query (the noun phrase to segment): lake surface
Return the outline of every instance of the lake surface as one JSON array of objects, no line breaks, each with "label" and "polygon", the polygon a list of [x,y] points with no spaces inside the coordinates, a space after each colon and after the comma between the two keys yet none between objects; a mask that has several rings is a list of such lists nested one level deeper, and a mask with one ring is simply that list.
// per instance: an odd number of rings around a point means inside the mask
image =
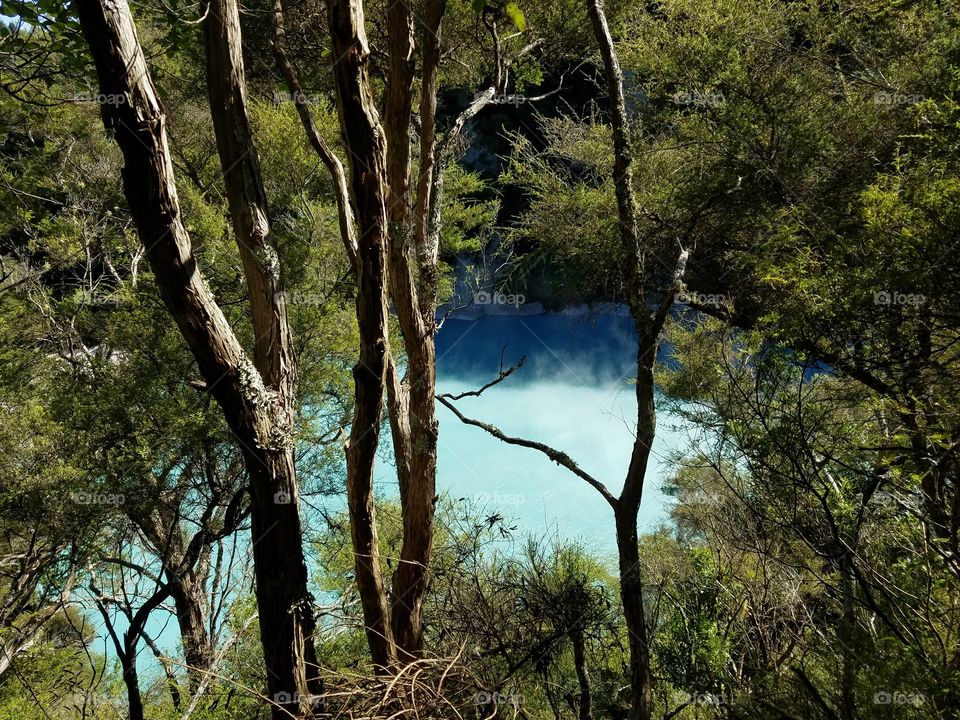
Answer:
[{"label": "lake surface", "polygon": [[[636,337],[630,317],[616,311],[525,314],[521,310],[515,313],[453,316],[444,323],[437,337],[438,392],[454,394],[478,389],[498,376],[502,362],[505,369],[525,355],[524,366],[480,396],[457,400],[457,406],[466,416],[494,425],[508,435],[539,441],[569,454],[581,467],[617,494],[622,487],[634,438],[636,407],[633,380],[636,374]],[[595,489],[536,450],[506,444],[481,429],[461,423],[451,411],[439,404],[438,491],[456,499],[463,498],[513,521],[518,533],[555,534],[561,539],[582,540],[589,549],[610,559],[615,551],[612,511]],[[640,520],[640,531],[651,530],[666,522],[666,498],[660,490],[661,480],[669,470],[668,455],[685,437],[670,417],[660,417],[653,457],[649,466]],[[396,495],[396,483],[387,446],[380,456],[378,490],[386,495]]]}]

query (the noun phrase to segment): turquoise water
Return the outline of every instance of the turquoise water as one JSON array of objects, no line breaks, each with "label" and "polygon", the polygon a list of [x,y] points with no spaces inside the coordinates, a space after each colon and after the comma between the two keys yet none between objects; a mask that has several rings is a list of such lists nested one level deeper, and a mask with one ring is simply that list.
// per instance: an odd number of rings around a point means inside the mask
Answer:
[{"label": "turquoise water", "polygon": [[[447,319],[437,337],[438,391],[455,394],[477,389],[497,376],[501,366],[508,367],[525,355],[525,365],[501,383],[478,396],[456,401],[463,414],[496,426],[506,434],[542,442],[568,453],[582,468],[617,494],[622,487],[633,443],[636,409],[633,381],[636,373],[636,341],[631,319],[618,312],[599,314],[509,314]],[[438,450],[438,490],[513,520],[519,534],[556,534],[560,539],[582,540],[591,550],[608,558],[615,552],[612,511],[595,489],[536,450],[509,445],[487,434],[484,430],[461,423],[451,411],[438,404],[440,431]],[[639,526],[641,531],[654,529],[666,521],[666,499],[659,487],[668,468],[667,455],[683,441],[683,433],[671,427],[671,418],[660,417],[658,435],[648,472]],[[378,469],[379,491],[391,496],[396,492],[387,450]]]}]

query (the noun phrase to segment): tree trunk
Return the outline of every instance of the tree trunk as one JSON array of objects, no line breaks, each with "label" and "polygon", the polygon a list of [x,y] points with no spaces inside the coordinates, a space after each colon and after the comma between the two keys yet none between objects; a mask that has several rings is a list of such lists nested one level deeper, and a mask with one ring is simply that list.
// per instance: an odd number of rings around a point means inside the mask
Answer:
[{"label": "tree trunk", "polygon": [[[113,134],[124,156],[123,188],[164,302],[193,353],[211,394],[222,408],[226,421],[240,444],[251,484],[251,510],[261,634],[270,695],[299,693],[305,704],[294,702],[272,709],[274,719],[309,715],[307,698],[316,686],[306,681],[306,667],[315,663],[312,641],[313,618],[307,591],[293,459],[289,393],[293,365],[284,365],[285,318],[277,318],[267,344],[259,332],[256,358],[271,384],[250,361],[214,298],[194,258],[189,236],[182,223],[166,135],[163,110],[150,77],[128,5],[123,1],[79,0],[76,9],[95,62],[102,94],[123,97],[125,102],[100,106],[105,126]],[[279,283],[275,253],[251,245],[265,285],[250,285],[254,323],[262,322],[268,312],[262,302]],[[269,313],[278,309],[271,303]]]},{"label": "tree trunk", "polygon": [[[625,275],[628,292],[628,302],[638,335],[636,395],[638,404],[636,437],[623,490],[615,505],[615,514],[621,593],[629,639],[632,701],[630,715],[631,720],[649,720],[652,715],[652,683],[648,637],[645,619],[642,578],[640,573],[637,522],[646,471],[655,435],[654,366],[659,335],[671,303],[669,296],[674,292],[671,286],[655,315],[651,316],[646,295],[646,278],[644,253],[640,245],[636,207],[632,187],[632,156],[623,87],[623,77],[601,0],[587,0],[587,9],[603,62],[610,99],[614,149],[613,179],[616,193],[620,236],[624,251],[629,260]],[[675,281],[682,277],[687,254],[682,252]]]},{"label": "tree trunk", "polygon": [[[334,69],[342,134],[350,157],[352,180],[351,194],[361,228],[355,234],[386,250],[386,256],[355,263],[361,283],[361,302],[370,303],[388,280],[408,360],[402,381],[386,347],[386,327],[381,325],[378,309],[362,322],[361,333],[370,345],[383,339],[386,375],[381,375],[381,357],[373,363],[364,362],[364,373],[374,371],[378,377],[365,380],[370,398],[386,384],[402,511],[403,533],[401,556],[392,580],[390,608],[381,599],[383,580],[379,573],[372,496],[365,477],[378,438],[365,420],[353,427],[372,447],[354,447],[357,467],[349,484],[351,500],[355,552],[358,564],[357,575],[374,663],[383,664],[390,658],[408,661],[420,656],[423,640],[422,610],[427,588],[434,529],[437,423],[435,407],[435,330],[437,253],[429,249],[436,167],[435,158],[436,82],[440,56],[439,35],[447,0],[427,0],[423,25],[423,82],[421,88],[421,164],[415,214],[411,212],[411,181],[410,134],[414,76],[414,3],[402,0],[387,5],[389,70],[382,127],[375,110],[368,75],[368,51],[364,34],[361,0],[329,3],[330,30],[337,60]],[[289,64],[283,60],[281,49],[278,55],[290,86],[297,85]],[[282,46],[282,26],[278,24],[276,36]],[[386,258],[386,277],[379,273]]]},{"label": "tree trunk", "polygon": [[310,717],[311,696],[323,691],[316,674],[318,666],[313,643],[314,622],[312,598],[306,590],[307,574],[302,549],[302,535],[298,511],[298,496],[291,452],[251,453],[246,466],[251,479],[251,514],[257,601],[261,638],[268,675],[267,689],[271,698],[284,694],[295,699],[273,707],[273,719],[289,718],[288,713],[295,713],[297,717]]},{"label": "tree trunk", "polygon": [[645,271],[644,254],[640,245],[636,208],[632,191],[632,153],[629,141],[629,124],[626,113],[622,73],[604,12],[602,0],[587,0],[587,9],[603,61],[611,107],[611,120],[613,132],[614,154],[613,174],[617,204],[620,235],[629,264],[626,275],[628,279],[628,302],[635,317],[647,313],[646,301],[644,289]]},{"label": "tree trunk", "polygon": [[[295,684],[268,683],[270,694],[309,695],[318,693],[317,661],[313,644],[314,620],[303,550],[293,443],[296,368],[279,257],[270,227],[264,185],[247,112],[239,10],[236,0],[210,0],[208,19],[204,24],[207,53],[207,83],[212,117],[232,222],[248,288],[254,334],[254,363],[270,393],[272,422],[266,429],[275,446],[263,453],[257,445],[246,449],[256,469],[249,472],[251,483],[254,566],[261,636],[270,677],[296,678]],[[305,711],[311,703],[293,701],[291,705]]]},{"label": "tree trunk", "polygon": [[269,387],[277,392],[284,404],[283,410],[292,416],[296,369],[279,258],[269,222],[266,196],[256,147],[253,140],[246,104],[241,30],[237,0],[209,0],[209,17],[204,25],[207,54],[207,86],[212,118],[232,222],[249,292],[254,333],[254,362]]},{"label": "tree trunk", "polygon": [[642,498],[644,481],[655,435],[655,414],[653,366],[656,356],[656,339],[641,333],[639,340],[637,365],[636,396],[638,404],[638,417],[635,440],[624,488],[614,506],[621,596],[629,639],[632,700],[630,720],[649,720],[652,716],[652,681],[648,635],[645,616],[637,530],[637,521]]},{"label": "tree trunk", "polygon": [[620,507],[615,512],[621,597],[628,634],[628,643],[630,654],[631,696],[630,720],[649,720],[652,716],[652,681],[650,672],[649,651],[639,561],[637,529],[637,507]]},{"label": "tree trunk", "polygon": [[415,240],[420,266],[420,294],[421,314],[432,321],[435,317],[439,277],[438,269],[439,243],[434,241],[433,225],[439,225],[438,219],[434,221],[434,209],[439,210],[439,192],[435,192],[443,172],[442,163],[438,163],[436,130],[437,95],[441,45],[442,20],[446,10],[446,0],[429,0],[426,6],[422,39],[422,66],[420,112],[420,161],[414,217],[415,225]]},{"label": "tree trunk", "polygon": [[191,563],[187,557],[188,543],[180,523],[180,510],[179,505],[174,512],[168,508],[146,513],[128,512],[129,516],[139,529],[161,561],[165,578],[175,605],[176,615],[191,691],[196,692],[212,665],[214,652],[207,628],[207,604],[206,593],[207,570],[211,545],[201,542],[196,562]]},{"label": "tree trunk", "polygon": [[379,439],[380,421],[390,351],[388,336],[386,245],[387,229],[385,145],[369,82],[369,51],[365,35],[362,5],[358,0],[330,0],[327,5],[334,55],[338,59],[333,68],[341,130],[345,146],[349,149],[350,186],[357,222],[357,315],[360,338],[360,359],[353,372],[355,381],[355,410],[347,449],[348,467],[347,491],[357,583],[364,615],[365,629],[373,663],[382,671],[395,664],[396,651],[389,619],[385,585],[380,561],[373,490],[373,467]]},{"label": "tree trunk", "polygon": [[[125,651],[119,657],[121,665],[123,680],[127,694],[128,712],[129,720],[144,720],[144,713],[135,656],[131,659]],[[134,646],[134,654],[137,648]]]},{"label": "tree trunk", "polygon": [[206,610],[205,587],[198,580],[195,571],[190,571],[179,577],[167,575],[167,579],[171,586],[171,594],[175,604],[176,614],[190,685],[191,693],[196,693],[202,682],[205,674],[211,670],[214,655],[206,625]]},{"label": "tree trunk", "polygon": [[[410,126],[413,92],[413,67],[414,23],[412,3],[402,0],[391,4],[388,11],[390,70],[386,101],[387,183],[389,190],[389,256],[390,288],[407,355],[407,365],[402,382],[397,381],[395,368],[391,368],[389,391],[392,438],[398,473],[403,529],[401,556],[392,581],[391,623],[400,658],[408,662],[421,654],[423,639],[422,611],[428,583],[430,558],[433,541],[438,424],[435,411],[435,384],[434,301],[420,302],[417,274],[423,249],[419,243],[421,230],[426,227],[429,205],[417,199],[418,216],[414,222],[410,201]],[[435,120],[435,82],[424,87],[426,106],[420,112],[425,122],[423,142],[433,143],[433,124]],[[426,45],[429,53],[438,33],[444,4],[430,3],[426,31],[434,38]],[[425,79],[435,73],[434,62],[439,56],[425,57]],[[423,179],[418,185],[431,185]]]},{"label": "tree trunk", "polygon": [[574,655],[574,662],[580,690],[578,713],[579,720],[592,720],[592,698],[589,674],[586,666],[584,633],[582,628],[576,627],[570,634]]},{"label": "tree trunk", "polygon": [[[395,638],[403,659],[410,660],[420,656],[423,640],[422,612],[429,579],[429,565],[434,533],[438,424],[435,414],[435,347],[432,334],[421,336],[417,344],[407,343],[408,367],[401,391],[406,394],[405,403],[392,405],[406,416],[401,421],[392,420],[399,477],[403,527],[403,540],[400,562],[393,576],[391,619]],[[402,436],[401,444],[395,441]]]}]

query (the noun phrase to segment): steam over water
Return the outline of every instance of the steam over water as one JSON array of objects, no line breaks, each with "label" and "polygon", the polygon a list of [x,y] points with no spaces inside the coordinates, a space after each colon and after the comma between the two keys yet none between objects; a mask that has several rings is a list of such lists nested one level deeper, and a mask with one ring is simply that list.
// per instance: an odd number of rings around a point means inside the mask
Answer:
[{"label": "steam over water", "polygon": [[[582,312],[527,314],[521,312],[456,318],[446,320],[437,337],[438,392],[455,394],[478,389],[498,376],[502,359],[505,370],[526,355],[525,365],[504,381],[476,396],[457,401],[457,407],[468,417],[490,423],[509,435],[539,441],[567,453],[585,470],[617,494],[622,486],[634,438],[636,407],[633,381],[636,373],[636,341],[631,319],[618,311],[591,315]],[[615,549],[612,511],[595,489],[536,450],[509,445],[487,434],[484,430],[461,423],[448,409],[438,404],[439,429],[438,490],[454,499],[464,499],[514,521],[519,533],[554,533],[562,538],[580,539],[593,551],[610,558]],[[667,454],[681,441],[681,433],[670,428],[671,418],[659,417],[658,435],[648,471],[639,530],[651,530],[666,520],[665,500],[660,488]],[[381,453],[379,490],[388,495],[395,494],[395,481],[388,454]]]}]

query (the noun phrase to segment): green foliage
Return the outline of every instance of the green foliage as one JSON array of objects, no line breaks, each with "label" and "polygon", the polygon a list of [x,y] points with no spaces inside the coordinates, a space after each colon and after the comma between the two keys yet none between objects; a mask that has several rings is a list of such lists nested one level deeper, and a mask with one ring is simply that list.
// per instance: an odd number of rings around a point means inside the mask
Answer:
[{"label": "green foliage", "polygon": [[[959,705],[955,646],[960,627],[957,611],[958,279],[955,229],[960,226],[960,24],[948,2],[769,3],[758,0],[663,0],[605,3],[626,79],[636,205],[651,289],[671,279],[680,246],[690,251],[685,291],[723,294],[724,304],[675,313],[663,338],[669,361],[657,366],[658,402],[700,431],[668,482],[670,527],[640,540],[658,717],[823,717],[948,718]],[[3,1],[0,39],[0,547],[0,642],[6,646],[46,610],[72,578],[111,555],[157,557],[136,529],[164,511],[192,533],[212,488],[242,489],[239,452],[209,395],[198,391],[199,370],[161,302],[122,196],[119,151],[100,128],[86,52],[69,3]],[[325,609],[316,640],[322,667],[349,673],[369,670],[346,517],[320,503],[343,486],[342,430],[349,425],[356,346],[355,283],[341,245],[331,180],[307,143],[293,104],[277,99],[266,8],[250,7],[243,17],[253,125],[287,289],[299,365],[296,436],[317,603]],[[597,718],[624,715],[627,645],[614,573],[581,547],[538,541],[516,543],[502,515],[442,500],[426,617],[428,653],[461,658],[482,686],[521,693],[527,718],[573,717],[581,688],[574,647],[583,644]],[[442,300],[452,296],[455,274],[497,243],[523,256],[520,270],[535,294],[553,303],[624,299],[627,279],[614,193],[612,135],[604,90],[580,90],[579,113],[529,112],[495,183],[454,163],[446,169],[441,215]],[[243,344],[253,340],[203,83],[202,26],[182,22],[197,13],[192,4],[147,2],[134,8],[167,115],[183,218],[206,276]],[[511,91],[526,92],[586,61],[589,76],[600,67],[583,3],[471,2],[448,3],[441,68],[440,134],[472,89],[491,82],[493,25],[506,59],[538,39],[538,48],[510,66]],[[81,612],[57,612],[0,677],[0,718],[95,717],[125,717],[122,680]],[[224,637],[236,636],[194,719],[262,718],[265,676],[252,597],[239,584],[226,598]],[[320,132],[345,157],[331,91],[329,45],[319,7],[289,13],[289,38]],[[380,501],[378,511],[385,576],[396,568],[402,536],[399,507]],[[149,718],[180,718],[160,673],[142,681]],[[370,20],[371,76],[381,90],[385,25]],[[73,497],[95,493],[123,494],[118,506],[83,504]],[[897,691],[919,694],[923,702],[882,705],[875,697]]]},{"label": "green foliage", "polygon": [[469,0],[471,7],[475,13],[483,15],[491,14],[495,19],[506,19],[513,24],[517,31],[521,33],[525,32],[527,28],[525,16],[519,7],[517,3],[510,1],[505,2],[502,0]]}]

